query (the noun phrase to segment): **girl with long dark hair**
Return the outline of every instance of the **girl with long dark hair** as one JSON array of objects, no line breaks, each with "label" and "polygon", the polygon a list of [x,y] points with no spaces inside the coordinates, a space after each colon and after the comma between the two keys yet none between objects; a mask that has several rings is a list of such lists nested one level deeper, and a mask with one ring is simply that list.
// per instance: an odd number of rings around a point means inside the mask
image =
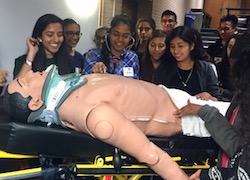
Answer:
[{"label": "girl with long dark hair", "polygon": [[49,65],[54,64],[58,65],[58,70],[59,74],[64,74],[71,73],[75,71],[74,66],[74,62],[69,56],[64,43],[63,30],[63,22],[60,18],[53,14],[45,14],[38,19],[36,23],[32,33],[32,37],[28,38],[26,42],[28,49],[27,54],[21,56],[15,60],[14,74],[14,78],[18,76],[24,76],[29,70],[38,71],[42,71],[46,69]]},{"label": "girl with long dark hair", "polygon": [[214,179],[219,180],[225,179],[246,180],[250,180],[250,112],[249,110],[250,104],[250,47],[249,44],[245,49],[238,51],[238,57],[233,66],[232,73],[233,80],[236,88],[234,97],[228,109],[225,117],[219,113],[218,109],[208,105],[202,106],[190,103],[176,112],[176,116],[180,117],[192,114],[196,114],[201,117],[204,121],[207,129],[213,138],[221,148],[218,158],[218,165],[208,170],[209,171],[203,170],[201,172],[197,172],[197,179]]},{"label": "girl with long dark hair", "polygon": [[135,41],[133,37],[134,33],[134,27],[132,19],[126,15],[118,15],[113,18],[111,22],[111,26],[107,35],[106,36],[105,41],[101,49],[93,49],[87,52],[85,56],[85,70],[84,74],[95,73],[104,73],[106,72],[111,74],[115,74],[127,77],[138,79],[139,77],[139,64],[138,57],[136,53],[130,50],[133,45]]}]

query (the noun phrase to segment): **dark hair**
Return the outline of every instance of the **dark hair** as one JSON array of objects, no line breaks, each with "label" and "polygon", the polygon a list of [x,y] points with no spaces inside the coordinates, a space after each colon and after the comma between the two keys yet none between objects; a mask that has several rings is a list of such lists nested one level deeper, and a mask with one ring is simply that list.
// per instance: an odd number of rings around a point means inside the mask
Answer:
[{"label": "dark hair", "polygon": [[190,52],[190,56],[192,60],[196,61],[197,60],[203,59],[203,53],[204,53],[201,47],[199,46],[202,46],[200,42],[199,41],[199,37],[197,37],[198,33],[197,30],[195,33],[195,30],[191,27],[183,26],[179,26],[175,28],[174,28],[170,34],[167,39],[167,46],[170,47],[170,43],[174,38],[178,37],[186,42],[190,45],[194,44],[194,49]]},{"label": "dark hair", "polygon": [[235,36],[235,43],[233,47],[232,48],[231,52],[229,56],[235,60],[237,60],[240,56],[241,52],[245,47],[249,45],[250,39],[250,34],[249,34],[245,33],[247,34]]},{"label": "dark hair", "polygon": [[233,28],[235,28],[236,27],[238,23],[238,19],[237,16],[229,14],[225,16],[224,16],[220,19],[220,23],[228,21],[229,22],[231,22]]},{"label": "dark hair", "polygon": [[225,48],[223,52],[222,57],[223,61],[225,61],[229,62],[229,57],[227,53],[227,48],[231,39],[237,39],[235,38],[239,35],[234,35],[236,34],[232,35],[229,39],[228,38],[225,44]]},{"label": "dark hair", "polygon": [[162,18],[167,15],[171,15],[174,16],[175,21],[177,21],[177,17],[176,13],[170,10],[166,10],[162,13],[161,18]]},{"label": "dark hair", "polygon": [[79,26],[80,27],[79,23],[78,23],[74,20],[70,18],[67,18],[63,20],[63,28],[64,28],[71,24],[75,24]]},{"label": "dark hair", "polygon": [[213,61],[210,56],[206,51],[204,48],[204,46],[202,38],[200,33],[197,29],[193,29],[195,36],[196,41],[196,45],[199,50],[197,51],[201,52],[202,57],[201,55],[200,59],[202,60],[206,60],[204,61],[210,62],[212,63]]},{"label": "dark hair", "polygon": [[[67,52],[65,44],[63,42],[60,48],[56,54],[55,53],[56,64],[58,67],[59,74],[65,74],[74,72],[74,64],[73,60],[71,60]],[[35,38],[41,37],[43,32],[49,24],[53,23],[57,23],[61,24],[63,30],[63,22],[60,18],[53,14],[45,14],[38,19],[35,25],[32,33],[32,37]],[[32,69],[34,71],[42,71],[46,69],[46,59],[44,47],[42,43],[40,43],[38,52],[37,53],[35,57],[33,62]]]},{"label": "dark hair", "polygon": [[[155,38],[162,37],[166,38],[165,41],[165,45],[167,40],[167,35],[165,31],[157,29],[158,30],[153,31],[152,37],[150,37],[147,43],[147,47],[145,51],[141,62],[140,75],[140,79],[145,80],[151,82],[153,81],[154,72],[155,70],[152,62],[151,57],[148,46],[149,46],[150,42]],[[167,61],[167,57],[168,53],[167,54],[167,49],[166,47],[166,51],[161,58],[161,63],[165,63]]]},{"label": "dark hair", "polygon": [[105,31],[108,32],[109,30],[110,29],[104,26],[100,27],[95,30],[95,32],[94,38],[96,38],[98,33],[101,31]]},{"label": "dark hair", "polygon": [[249,45],[242,50],[238,59],[233,66],[232,74],[233,76],[236,89],[236,98],[239,102],[240,107],[239,111],[242,119],[241,129],[240,130],[240,134],[242,134],[244,144],[243,145],[243,155],[241,159],[242,159],[242,166],[249,174],[250,170],[250,162],[249,164],[250,155],[250,113],[249,109],[250,105],[250,56],[250,45]]},{"label": "dark hair", "polygon": [[31,111],[28,107],[28,105],[31,99],[31,97],[24,98],[20,93],[16,92],[12,94],[11,95],[8,91],[8,87],[7,85],[3,98],[4,109],[7,114],[13,119],[19,122],[26,123],[29,115],[30,115]]},{"label": "dark hair", "polygon": [[153,30],[153,32],[156,28],[156,24],[153,18],[149,17],[141,17],[143,18],[139,18],[137,21],[136,26],[136,30],[137,30],[140,23],[143,22],[148,22],[150,26]]},{"label": "dark hair", "polygon": [[111,32],[113,28],[117,26],[121,23],[123,23],[127,25],[128,25],[128,26],[130,30],[132,35],[134,35],[135,29],[135,27],[133,19],[129,16],[125,14],[120,14],[122,15],[117,15],[114,17],[113,18],[111,22],[111,24],[109,32]]},{"label": "dark hair", "polygon": [[[109,29],[109,33],[111,32],[113,28],[117,26],[121,23],[123,23],[127,25],[129,27],[131,34],[132,38],[134,35],[135,29],[134,22],[130,16],[123,14],[119,15],[117,15],[112,19],[110,28]],[[102,47],[101,52],[101,59],[104,64],[105,64],[109,72],[110,66],[110,53],[108,45],[109,47],[110,45],[110,40],[108,35],[107,34],[105,41],[105,42]]]}]

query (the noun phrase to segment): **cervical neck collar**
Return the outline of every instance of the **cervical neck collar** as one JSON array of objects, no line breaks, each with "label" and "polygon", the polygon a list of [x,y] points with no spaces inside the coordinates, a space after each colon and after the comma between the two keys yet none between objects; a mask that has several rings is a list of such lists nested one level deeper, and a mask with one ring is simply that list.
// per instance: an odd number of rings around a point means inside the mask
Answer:
[{"label": "cervical neck collar", "polygon": [[57,110],[64,101],[70,94],[73,91],[87,82],[87,79],[78,75],[74,74],[64,75],[62,76],[58,75],[57,70],[55,65],[52,65],[48,67],[46,71],[48,72],[45,82],[43,86],[41,98],[44,103],[41,108],[37,110],[32,112],[28,118],[28,122],[32,122],[37,121],[47,122],[49,126],[51,123],[55,123],[55,124],[64,126],[61,122],[60,118],[58,114]]}]

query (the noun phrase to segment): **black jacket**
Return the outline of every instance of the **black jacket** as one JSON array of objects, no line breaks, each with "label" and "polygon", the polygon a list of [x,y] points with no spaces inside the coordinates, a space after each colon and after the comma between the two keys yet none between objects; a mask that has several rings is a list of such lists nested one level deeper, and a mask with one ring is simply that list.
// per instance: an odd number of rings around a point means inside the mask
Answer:
[{"label": "black jacket", "polygon": [[[218,85],[218,80],[212,67],[208,62],[199,60],[197,61],[195,61],[194,70],[197,72],[199,84],[201,89],[201,92],[207,92],[218,99],[221,99],[221,94],[220,89]],[[168,65],[164,76],[159,77],[159,79],[155,79],[156,82],[162,82],[162,84],[168,87],[171,79],[176,73],[177,69],[177,67],[176,63],[172,63],[170,66],[170,64]]]}]

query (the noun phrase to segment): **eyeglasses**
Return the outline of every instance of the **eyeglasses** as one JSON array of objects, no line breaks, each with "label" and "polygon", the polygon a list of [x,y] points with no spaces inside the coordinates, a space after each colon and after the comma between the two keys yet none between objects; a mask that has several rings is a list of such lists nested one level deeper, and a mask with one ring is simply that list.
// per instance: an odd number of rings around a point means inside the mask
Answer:
[{"label": "eyeglasses", "polygon": [[233,28],[227,27],[219,27],[218,30],[220,33],[222,31],[227,32],[231,30]]},{"label": "eyeglasses", "polygon": [[166,20],[168,19],[164,19],[160,21],[163,23],[168,23],[166,22],[171,23],[175,22],[175,20],[171,19]]},{"label": "eyeglasses", "polygon": [[143,27],[145,28],[141,27],[137,29],[141,32],[144,30],[146,32],[147,32],[152,29],[149,27]]},{"label": "eyeglasses", "polygon": [[104,41],[105,40],[105,36],[101,37],[102,36],[96,36],[94,40],[98,41],[103,40]]},{"label": "eyeglasses", "polygon": [[82,36],[82,33],[79,32],[67,31],[63,33],[65,33],[65,34],[71,37],[75,36],[80,37]]}]

